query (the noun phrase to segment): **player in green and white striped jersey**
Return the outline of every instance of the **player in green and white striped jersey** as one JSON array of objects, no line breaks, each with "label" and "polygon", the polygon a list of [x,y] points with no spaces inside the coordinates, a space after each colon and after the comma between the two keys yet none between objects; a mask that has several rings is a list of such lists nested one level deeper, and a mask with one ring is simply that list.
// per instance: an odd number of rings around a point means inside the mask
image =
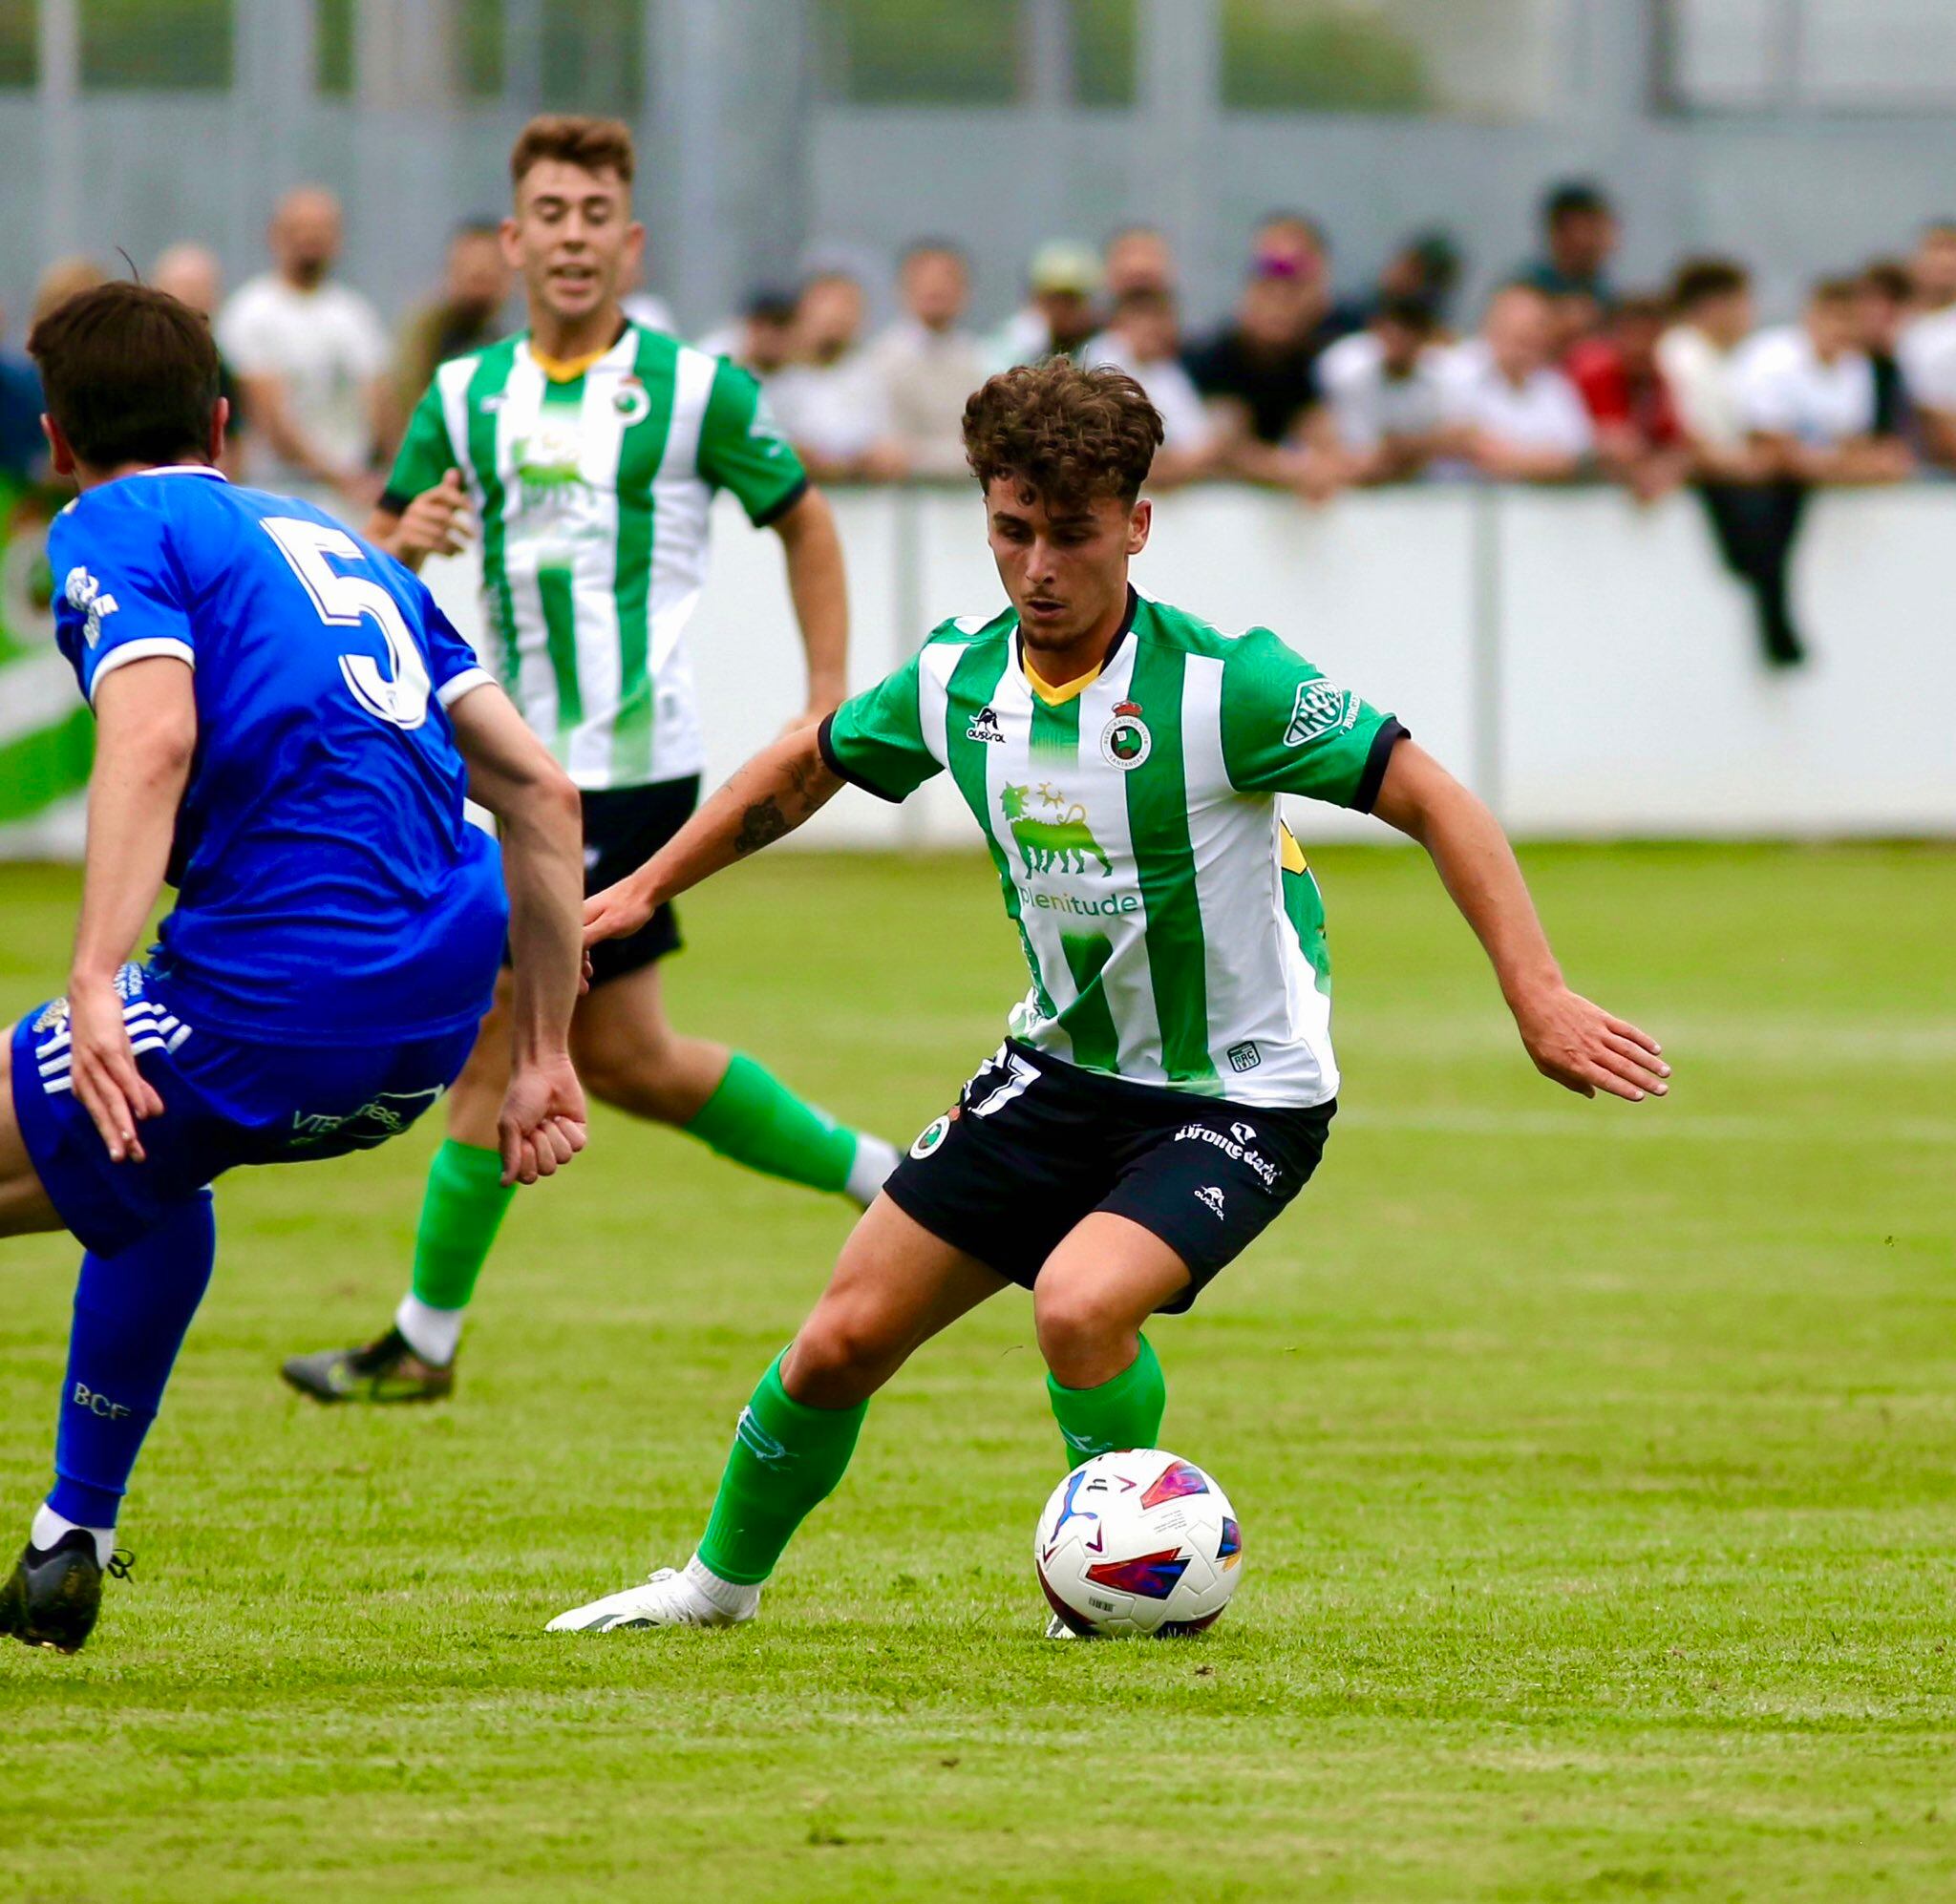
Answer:
[{"label": "player in green and white striped jersey", "polygon": [[558,1631],[744,1620],[796,1527],[840,1479],[869,1399],[921,1343],[1012,1280],[1028,1286],[1069,1467],[1113,1449],[1158,1447],[1166,1386],[1141,1326],[1158,1311],[1180,1311],[1297,1194],[1319,1161],[1339,1084],[1329,1033],[1329,975],[1319,893],[1278,809],[1285,793],[1373,812],[1422,842],[1493,962],[1528,1053],[1547,1075],[1578,1092],[1662,1096],[1668,1072],[1653,1041],[1564,985],[1499,825],[1393,720],[1331,682],[1266,629],[1233,637],[1130,588],[1127,565],[1147,542],[1151,507],[1138,494],[1162,430],[1131,378],[1057,361],[995,376],[967,405],[964,429],[1009,609],[940,627],[906,666],[807,735],[789,736],[744,768],[643,871],[586,903],[586,942],[633,930],[654,906],[802,821],[848,779],[892,800],[947,771],[988,844],[1031,979],[1002,1047],[915,1143],[846,1245],[827,1292],[748,1404],[704,1537],[687,1568],[558,1617]]},{"label": "player in green and white striped jersey", "polygon": [[[834,709],[844,691],[846,601],[841,553],[828,507],[766,416],[755,382],[736,366],[627,321],[618,301],[643,243],[630,211],[631,139],[618,122],[547,116],[526,126],[511,157],[516,208],[502,229],[506,255],[522,275],[531,319],[526,333],[442,366],[415,412],[369,536],[410,563],[460,549],[472,520],[479,522],[485,612],[495,665],[525,717],[582,791],[587,891],[609,884],[667,841],[695,806],[704,753],[684,635],[706,581],[709,510],[716,489],[732,490],[754,521],[779,534],[808,660],[807,727]],[[572,1051],[587,1090],[609,1104],[684,1129],[739,1163],[867,1204],[897,1157],[882,1140],[840,1127],[743,1054],[674,1031],[665,1020],[657,962],[680,943],[670,908],[659,908],[635,934],[598,949],[572,1029]],[[461,1321],[511,1194],[500,1186],[496,1127],[510,1033],[506,1000],[491,1017],[449,1101],[449,1134],[431,1170],[410,1289],[391,1328],[367,1346],[292,1357],[286,1379],[321,1400],[428,1400],[449,1393]]]}]

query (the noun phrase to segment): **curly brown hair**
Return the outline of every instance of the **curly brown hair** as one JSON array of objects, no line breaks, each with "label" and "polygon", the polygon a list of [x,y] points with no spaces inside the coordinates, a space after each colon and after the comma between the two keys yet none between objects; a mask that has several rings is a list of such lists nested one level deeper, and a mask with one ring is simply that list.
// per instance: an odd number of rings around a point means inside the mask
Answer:
[{"label": "curly brown hair", "polygon": [[510,156],[511,183],[520,188],[527,173],[541,160],[556,160],[594,173],[612,169],[627,186],[632,182],[636,163],[631,131],[620,120],[563,114],[543,114],[531,118],[521,131]]},{"label": "curly brown hair", "polygon": [[1133,505],[1164,435],[1161,418],[1133,376],[1111,367],[1085,369],[1061,356],[1037,365],[1020,366],[990,377],[967,402],[962,426],[968,465],[982,487],[1002,476],[1013,479],[1048,503],[1078,508],[1107,495]]}]

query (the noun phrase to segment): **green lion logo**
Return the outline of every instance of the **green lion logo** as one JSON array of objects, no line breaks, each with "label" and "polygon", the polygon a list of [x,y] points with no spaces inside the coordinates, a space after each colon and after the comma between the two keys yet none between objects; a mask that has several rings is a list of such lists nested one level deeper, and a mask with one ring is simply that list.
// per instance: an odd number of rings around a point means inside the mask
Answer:
[{"label": "green lion logo", "polygon": [[1038,800],[1054,811],[1052,818],[1034,816],[1027,811],[1031,790],[1024,786],[1007,785],[1000,790],[1000,805],[1029,875],[1044,872],[1087,873],[1089,859],[1097,860],[1103,877],[1112,877],[1112,864],[1091,831],[1084,807],[1077,802],[1068,805],[1062,793],[1049,784],[1038,789]]}]

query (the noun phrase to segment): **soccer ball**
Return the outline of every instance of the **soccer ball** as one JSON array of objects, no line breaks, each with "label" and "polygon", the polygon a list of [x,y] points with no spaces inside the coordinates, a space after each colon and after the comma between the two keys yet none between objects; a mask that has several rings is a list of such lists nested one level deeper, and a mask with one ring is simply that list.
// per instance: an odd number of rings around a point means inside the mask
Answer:
[{"label": "soccer ball", "polygon": [[1221,1615],[1242,1576],[1242,1537],[1233,1508],[1214,1480],[1199,1467],[1164,1449],[1114,1451],[1094,1457],[1069,1474],[1050,1497],[1038,1525],[1034,1547],[1035,1567],[1044,1594],[1058,1618],[1077,1633],[1097,1635],[1184,1634],[1205,1629]]}]

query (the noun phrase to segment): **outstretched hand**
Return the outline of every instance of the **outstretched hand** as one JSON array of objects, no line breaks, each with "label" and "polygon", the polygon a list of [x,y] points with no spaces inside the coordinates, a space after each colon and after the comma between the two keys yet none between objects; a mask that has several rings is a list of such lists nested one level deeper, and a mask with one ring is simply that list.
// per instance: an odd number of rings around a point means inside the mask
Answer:
[{"label": "outstretched hand", "polygon": [[586,1112],[583,1090],[567,1055],[560,1054],[547,1060],[519,1064],[513,1073],[498,1121],[503,1185],[529,1184],[555,1173],[586,1146]]},{"label": "outstretched hand", "polygon": [[1662,1062],[1660,1046],[1648,1034],[1563,986],[1515,1009],[1521,1039],[1539,1071],[1565,1088],[1590,1098],[1601,1090],[1633,1102],[1667,1094],[1670,1066]]},{"label": "outstretched hand", "polygon": [[437,484],[415,497],[400,518],[390,539],[393,553],[402,558],[458,555],[467,547],[472,538],[469,497],[459,471],[451,467]]},{"label": "outstretched hand", "polygon": [[645,926],[656,909],[656,900],[648,896],[630,876],[585,899],[583,914],[584,942],[586,948],[602,941],[628,937]]}]

